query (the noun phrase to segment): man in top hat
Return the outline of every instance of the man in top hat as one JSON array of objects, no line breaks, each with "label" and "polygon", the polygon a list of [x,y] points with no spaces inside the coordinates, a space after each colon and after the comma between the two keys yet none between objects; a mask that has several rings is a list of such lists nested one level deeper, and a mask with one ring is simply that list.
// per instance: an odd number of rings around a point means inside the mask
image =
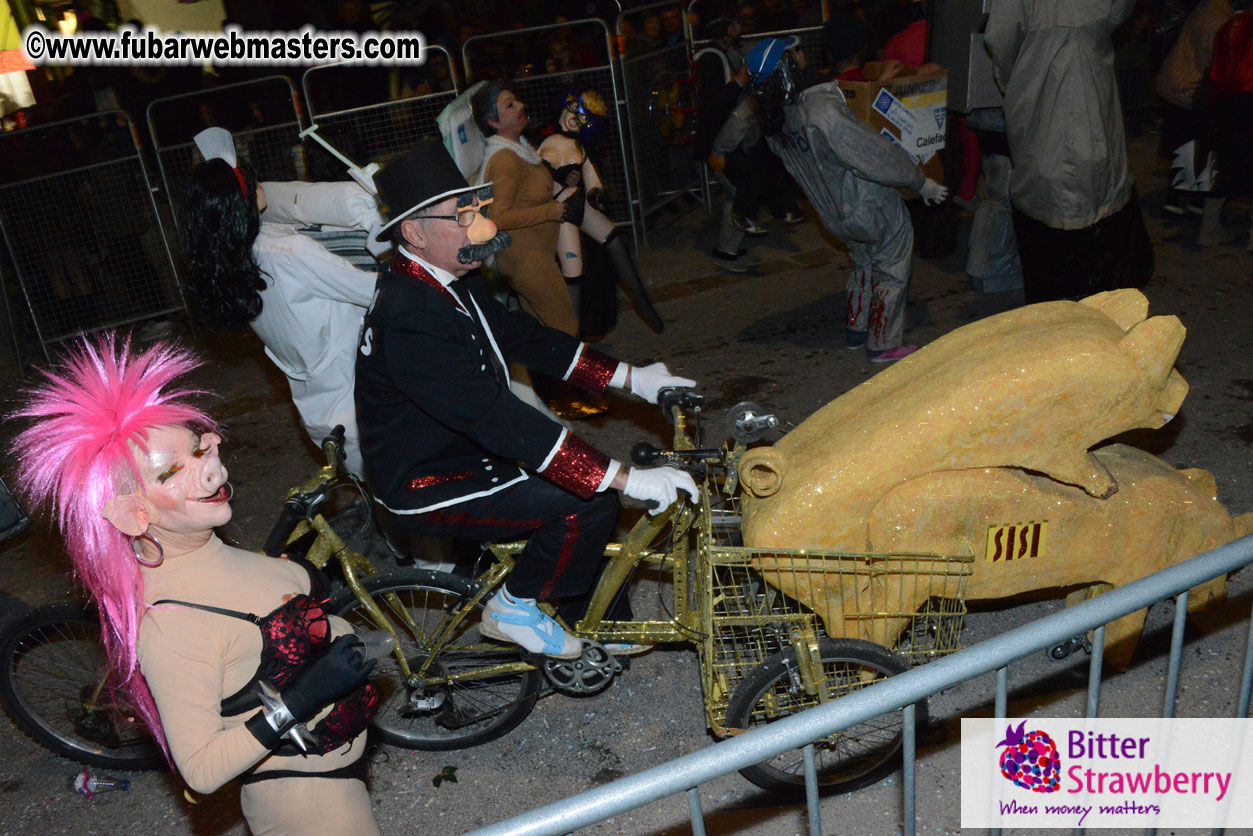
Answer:
[{"label": "man in top hat", "polygon": [[[835,80],[802,91],[799,63],[791,53],[789,40],[768,37],[757,42],[747,56],[753,94],[757,100],[762,127],[770,146],[799,185],[829,231],[848,246],[854,264],[847,281],[846,344],[849,349],[865,347],[872,363],[892,362],[914,352],[917,346],[902,345],[907,287],[911,269],[914,227],[896,187],[905,187],[920,193],[928,204],[946,199],[947,188],[927,178],[905,151],[856,118]],[[863,25],[847,16],[824,25],[822,40],[837,73],[858,65],[858,57],[869,45]]]},{"label": "man in top hat", "polygon": [[[374,177],[389,220],[379,234],[390,233],[398,254],[379,279],[374,299],[366,315],[357,361],[356,400],[366,473],[377,500],[411,531],[428,536],[483,540],[530,538],[505,586],[486,604],[481,630],[486,636],[519,644],[530,651],[565,659],[579,657],[583,644],[536,607],[536,598],[560,599],[560,614],[571,624],[583,615],[620,507],[616,491],[665,508],[677,500],[680,491],[698,495],[692,476],[676,468],[633,469],[613,460],[512,394],[508,366],[513,362],[601,395],[608,387],[625,388],[654,404],[661,388],[694,385],[694,381],[671,375],[663,363],[637,368],[601,354],[568,334],[542,326],[526,312],[509,311],[488,294],[469,286],[460,278],[510,241],[481,211],[491,202],[491,183],[470,187],[441,143],[433,141],[391,163]],[[630,617],[625,601],[609,616]]]}]

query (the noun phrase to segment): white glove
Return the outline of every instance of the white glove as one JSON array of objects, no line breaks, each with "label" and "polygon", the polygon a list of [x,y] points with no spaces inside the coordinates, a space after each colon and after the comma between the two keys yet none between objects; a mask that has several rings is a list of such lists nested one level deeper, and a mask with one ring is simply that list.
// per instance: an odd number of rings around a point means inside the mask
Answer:
[{"label": "white glove", "polygon": [[949,191],[945,186],[932,180],[927,178],[924,183],[919,192],[923,199],[926,205],[934,205],[942,202],[948,197]]},{"label": "white glove", "polygon": [[678,499],[679,490],[686,492],[694,502],[698,496],[697,487],[691,475],[684,471],[669,466],[645,469],[630,468],[623,492],[626,496],[652,504],[649,509],[649,514],[654,515],[674,504]]},{"label": "white glove", "polygon": [[658,393],[662,388],[677,387],[691,388],[697,384],[695,380],[672,375],[664,363],[658,362],[645,367],[638,367],[632,366],[630,389],[632,393],[653,404],[658,403]]}]

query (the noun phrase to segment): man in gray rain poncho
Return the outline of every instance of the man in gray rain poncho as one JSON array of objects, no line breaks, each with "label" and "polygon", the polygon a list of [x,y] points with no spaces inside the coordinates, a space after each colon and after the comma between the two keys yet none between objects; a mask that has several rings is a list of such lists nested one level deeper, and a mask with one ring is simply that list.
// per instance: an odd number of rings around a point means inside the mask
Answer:
[{"label": "man in gray rain poncho", "polygon": [[1010,191],[1027,303],[1077,297],[1119,287],[1143,287],[1153,272],[1153,254],[1135,194],[1128,162],[1121,107],[1116,83],[1111,35],[1131,14],[1136,0],[1002,0],[991,5],[985,36],[998,81],[1005,93],[1004,113],[1012,166]]},{"label": "man in gray rain poncho", "polygon": [[[854,263],[847,282],[846,343],[850,349],[866,346],[871,362],[891,362],[915,351],[917,346],[903,345],[906,294],[911,268],[913,233],[910,217],[896,187],[906,187],[921,194],[928,203],[944,200],[948,189],[926,177],[905,151],[855,118],[835,80],[801,91],[799,64],[789,49],[790,41],[774,38],[757,42],[747,58],[762,129],[771,148],[803,190],[827,229],[848,247]],[[823,28],[824,45],[833,62],[854,58],[865,48],[849,41],[849,29],[832,23]]]}]

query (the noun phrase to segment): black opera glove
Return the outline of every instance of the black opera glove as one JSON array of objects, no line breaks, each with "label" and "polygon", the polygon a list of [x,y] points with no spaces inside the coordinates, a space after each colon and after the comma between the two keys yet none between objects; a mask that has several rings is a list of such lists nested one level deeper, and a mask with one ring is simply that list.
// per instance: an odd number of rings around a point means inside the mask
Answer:
[{"label": "black opera glove", "polygon": [[563,211],[560,221],[571,223],[577,226],[582,224],[585,210],[585,198],[581,189],[572,193],[563,203]]},{"label": "black opera glove", "polygon": [[321,710],[350,694],[367,679],[378,660],[364,658],[360,652],[361,642],[356,636],[344,635],[333,641],[324,653],[298,673],[281,693],[268,682],[259,683],[263,709],[246,722],[246,727],[267,749],[276,750],[286,737],[303,751],[312,739],[304,725]]}]

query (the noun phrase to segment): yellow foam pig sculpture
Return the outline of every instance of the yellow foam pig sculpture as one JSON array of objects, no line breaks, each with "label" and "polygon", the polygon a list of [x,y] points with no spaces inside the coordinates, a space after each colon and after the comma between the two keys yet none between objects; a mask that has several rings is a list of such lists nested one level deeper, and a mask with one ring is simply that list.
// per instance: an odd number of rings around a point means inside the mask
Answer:
[{"label": "yellow foam pig sculpture", "polygon": [[[1074,302],[1049,302],[1006,312],[952,332],[823,407],[774,446],[748,451],[741,463],[744,544],[752,548],[808,549],[835,552],[974,554],[976,558],[966,597],[996,600],[1039,589],[1072,590],[1071,601],[1129,582],[1253,530],[1253,513],[1235,520],[1216,502],[1214,478],[1203,471],[1178,471],[1148,454],[1119,444],[1093,451],[1096,444],[1131,429],[1161,427],[1178,411],[1188,387],[1173,366],[1186,331],[1175,316],[1147,317],[1147,299],[1137,290],[1118,290]],[[873,595],[866,578],[832,590],[772,569],[769,560],[758,562],[768,580],[816,609],[832,635],[859,636],[891,647],[904,622],[850,618]],[[1111,625],[1106,634],[1107,660],[1125,668],[1144,621],[1142,611]],[[1189,608],[1199,608],[1226,591],[1221,578],[1193,594]],[[924,601],[889,601],[889,610],[911,612]]]}]

